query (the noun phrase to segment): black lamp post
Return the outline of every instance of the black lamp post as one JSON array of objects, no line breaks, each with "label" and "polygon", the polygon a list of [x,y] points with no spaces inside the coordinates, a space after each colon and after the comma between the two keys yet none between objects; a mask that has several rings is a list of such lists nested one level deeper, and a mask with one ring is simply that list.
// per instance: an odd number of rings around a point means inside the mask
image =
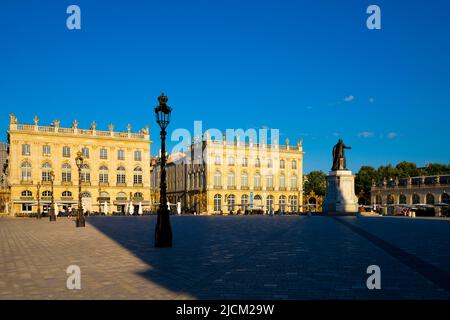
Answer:
[{"label": "black lamp post", "polygon": [[166,157],[165,142],[166,134],[165,130],[170,121],[170,116],[172,109],[167,105],[168,97],[163,94],[158,97],[159,105],[155,109],[156,121],[161,129],[160,136],[161,134],[161,162],[160,164],[161,168],[160,191],[160,201],[159,208],[157,212],[157,221],[155,231],[155,247],[172,247],[172,231],[170,223],[170,213],[167,207],[166,182],[166,170],[165,172]]},{"label": "black lamp post", "polygon": [[56,221],[55,207],[54,198],[54,183],[55,175],[53,169],[50,173],[51,191],[51,204],[49,212],[49,221]]},{"label": "black lamp post", "polygon": [[36,188],[37,186],[37,219],[41,219],[42,218],[40,204],[40,192],[41,184],[42,183],[38,182]]},{"label": "black lamp post", "polygon": [[82,154],[81,152],[77,152],[76,163],[76,165],[78,169],[79,182],[78,195],[78,205],[76,223],[76,227],[85,227],[85,220],[82,205],[82,199],[81,186],[82,182],[81,175],[81,171],[83,164],[84,158],[83,160]]}]

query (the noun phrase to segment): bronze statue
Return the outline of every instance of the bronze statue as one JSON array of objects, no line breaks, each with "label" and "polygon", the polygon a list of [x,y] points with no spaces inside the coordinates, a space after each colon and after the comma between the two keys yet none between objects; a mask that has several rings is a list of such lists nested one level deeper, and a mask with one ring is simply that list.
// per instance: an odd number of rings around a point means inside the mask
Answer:
[{"label": "bronze statue", "polygon": [[338,143],[333,147],[333,163],[331,171],[332,170],[347,170],[344,150],[347,149],[351,149],[351,147],[345,146],[343,143],[342,139],[339,139]]}]

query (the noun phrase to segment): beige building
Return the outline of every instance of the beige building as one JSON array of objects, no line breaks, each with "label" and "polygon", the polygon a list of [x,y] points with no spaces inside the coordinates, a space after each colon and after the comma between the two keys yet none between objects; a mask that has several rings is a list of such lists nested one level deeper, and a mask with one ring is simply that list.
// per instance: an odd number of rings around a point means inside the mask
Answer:
[{"label": "beige building", "polygon": [[78,128],[78,121],[74,121],[71,127],[64,129],[56,119],[51,126],[40,126],[38,117],[34,117],[34,124],[19,124],[17,119],[12,113],[8,131],[9,153],[8,183],[11,191],[10,200],[11,214],[29,214],[37,211],[37,183],[41,182],[40,201],[44,213],[48,210],[51,200],[51,171],[55,174],[54,187],[54,198],[60,211],[70,206],[77,207],[79,178],[75,159],[77,152],[81,151],[85,160],[81,173],[82,200],[85,211],[102,211],[106,201],[109,212],[121,212],[131,200],[136,207],[135,212],[140,202],[148,206],[150,199],[150,138],[148,126],[137,133],[131,133],[131,125],[127,125],[127,132],[116,132],[111,124],[108,131],[97,131],[95,121],[88,130]]},{"label": "beige building", "polygon": [[[185,209],[192,212],[213,214],[224,213],[243,213],[247,211],[265,213],[278,211],[283,212],[299,212],[303,201],[302,193],[303,177],[303,149],[301,139],[296,146],[290,145],[288,139],[285,145],[255,143],[251,141],[238,141],[214,140],[208,137],[192,142],[182,161],[178,155],[176,163],[168,164],[167,173],[168,196],[176,194],[171,201],[183,199],[179,189],[184,183],[186,187],[186,202]],[[155,176],[153,180],[158,182]]]}]

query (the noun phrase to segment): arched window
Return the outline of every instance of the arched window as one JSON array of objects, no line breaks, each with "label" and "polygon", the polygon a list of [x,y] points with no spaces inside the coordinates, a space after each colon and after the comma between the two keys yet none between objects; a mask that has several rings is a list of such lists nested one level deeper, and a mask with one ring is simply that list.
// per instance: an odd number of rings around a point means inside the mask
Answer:
[{"label": "arched window", "polygon": [[281,212],[285,212],[286,208],[286,197],[283,195],[279,197],[279,208]]},{"label": "arched window", "polygon": [[83,147],[81,151],[82,153],[83,158],[88,159],[90,154],[89,153],[89,148],[85,147]]},{"label": "arched window", "polygon": [[297,212],[298,208],[298,201],[297,196],[290,196],[289,199],[290,206],[291,212]]},{"label": "arched window", "polygon": [[31,155],[31,146],[28,144],[22,144],[22,155],[27,156]]},{"label": "arched window", "polygon": [[399,197],[399,204],[406,204],[407,202],[406,196],[403,194],[402,193]]},{"label": "arched window", "polygon": [[143,194],[140,192],[136,192],[134,195],[134,199],[137,200],[141,201],[142,199],[143,201]]},{"label": "arched window", "polygon": [[82,198],[91,198],[91,194],[88,192],[83,192],[81,195]]},{"label": "arched window", "polygon": [[124,167],[123,166],[119,166],[117,169],[117,184],[125,184],[126,182],[126,172]]},{"label": "arched window", "polygon": [[266,183],[268,188],[273,188],[273,176],[272,174],[268,174],[266,177]]},{"label": "arched window", "polygon": [[62,193],[62,197],[72,197],[72,192],[70,191],[65,191]]},{"label": "arched window", "polygon": [[434,196],[430,193],[429,192],[426,196],[426,204],[433,205],[435,202]]},{"label": "arched window", "polygon": [[32,168],[30,163],[28,162],[23,162],[21,165],[21,173],[22,181],[31,181],[31,176],[32,178],[31,172],[31,168]]},{"label": "arched window", "polygon": [[247,172],[242,172],[241,175],[241,186],[244,187],[248,187],[248,176]]},{"label": "arched window", "polygon": [[266,201],[266,205],[268,212],[272,212],[273,211],[274,197],[272,195],[268,195],[270,196],[267,196]]},{"label": "arched window", "polygon": [[280,169],[285,169],[285,160],[280,160]]},{"label": "arched window", "polygon": [[279,181],[279,187],[281,188],[285,188],[286,186],[285,176],[282,174],[281,176],[280,174]]},{"label": "arched window", "polygon": [[292,175],[290,179],[290,185],[291,189],[296,189],[297,187],[297,177],[296,175]]},{"label": "arched window", "polygon": [[107,166],[101,166],[99,169],[99,182],[102,183],[108,183],[109,181],[109,175],[108,171],[109,171]]},{"label": "arched window", "polygon": [[230,187],[235,187],[235,176],[234,172],[230,171],[228,174],[227,179],[227,186]]},{"label": "arched window", "polygon": [[233,211],[234,210],[235,202],[235,195],[231,194],[229,196],[228,194],[227,201],[228,209],[229,211]]},{"label": "arched window", "polygon": [[127,200],[127,195],[123,192],[119,192],[118,194],[117,192],[116,200],[123,201]]},{"label": "arched window", "polygon": [[32,196],[32,192],[28,190],[23,191],[21,192],[21,196],[26,197],[30,197]]},{"label": "arched window", "polygon": [[52,168],[50,164],[51,163],[44,163],[42,166],[42,181],[51,181],[51,174]]},{"label": "arched window", "polygon": [[446,204],[450,204],[450,195],[446,193],[443,193],[441,196],[441,202]]},{"label": "arched window", "polygon": [[293,170],[297,169],[297,164],[296,160],[292,160],[291,163],[291,167]]},{"label": "arched window", "polygon": [[413,194],[412,199],[412,203],[415,204],[419,204],[420,202],[420,198],[418,194]]},{"label": "arched window", "polygon": [[218,212],[221,211],[221,200],[222,198],[220,194],[216,194],[214,197],[214,211]]},{"label": "arched window", "polygon": [[390,195],[390,193],[387,197],[387,204],[394,204],[394,200],[395,202],[393,195]]},{"label": "arched window", "polygon": [[70,164],[66,163],[65,162],[62,166],[62,182],[71,182],[71,168]]},{"label": "arched window", "polygon": [[52,196],[52,192],[48,190],[44,191],[42,193],[43,198],[44,197],[50,197]]},{"label": "arched window", "polygon": [[83,164],[81,168],[81,182],[90,182],[90,169],[89,165],[85,164]]},{"label": "arched window", "polygon": [[143,177],[142,168],[140,167],[136,167],[134,170],[133,177],[133,181],[134,185],[139,185],[143,183]]},{"label": "arched window", "polygon": [[257,172],[256,174],[255,172],[254,179],[254,187],[256,188],[260,188],[261,186],[261,175]]},{"label": "arched window", "polygon": [[233,156],[229,156],[228,159],[228,165],[232,165],[231,166],[235,164],[235,160]]},{"label": "arched window", "polygon": [[261,209],[262,205],[262,197],[259,195],[255,195],[254,198],[254,206],[259,209]]},{"label": "arched window", "polygon": [[221,187],[222,185],[222,178],[221,173],[220,171],[216,171],[214,174],[214,186],[217,187]]},{"label": "arched window", "polygon": [[241,196],[241,203],[243,210],[247,210],[248,208],[249,200],[249,196],[246,194],[245,194]]}]

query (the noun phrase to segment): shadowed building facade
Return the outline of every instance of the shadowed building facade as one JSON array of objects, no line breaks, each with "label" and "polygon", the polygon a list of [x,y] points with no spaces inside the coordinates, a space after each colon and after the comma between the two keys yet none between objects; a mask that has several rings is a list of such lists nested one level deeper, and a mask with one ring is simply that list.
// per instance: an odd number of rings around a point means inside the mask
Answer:
[{"label": "shadowed building facade", "polygon": [[439,205],[450,204],[450,175],[438,175],[434,176],[423,176],[384,181],[377,185],[374,184],[371,189],[371,197],[372,204],[387,206],[386,214],[392,214],[394,209],[394,205],[423,205],[436,206],[427,210],[422,210],[424,215],[433,215],[440,216],[444,214],[449,215],[449,208],[445,206],[439,207]]},{"label": "shadowed building facade", "polygon": [[101,211],[105,202],[109,205],[109,211],[121,212],[130,201],[137,207],[141,201],[144,206],[149,204],[150,196],[150,135],[147,127],[136,133],[131,133],[131,126],[127,125],[127,132],[115,132],[112,124],[107,131],[97,131],[95,121],[88,130],[78,128],[78,122],[75,120],[70,128],[63,128],[57,119],[51,126],[39,126],[37,117],[34,118],[34,124],[19,124],[16,117],[12,113],[8,132],[9,150],[9,172],[8,179],[11,190],[11,214],[29,214],[37,211],[37,186],[38,182],[42,185],[40,189],[40,203],[44,213],[48,210],[51,200],[51,171],[55,173],[54,188],[54,198],[60,210],[69,207],[77,207],[79,177],[75,159],[78,150],[83,154],[84,162],[81,172],[82,195],[83,205],[86,211]]}]

